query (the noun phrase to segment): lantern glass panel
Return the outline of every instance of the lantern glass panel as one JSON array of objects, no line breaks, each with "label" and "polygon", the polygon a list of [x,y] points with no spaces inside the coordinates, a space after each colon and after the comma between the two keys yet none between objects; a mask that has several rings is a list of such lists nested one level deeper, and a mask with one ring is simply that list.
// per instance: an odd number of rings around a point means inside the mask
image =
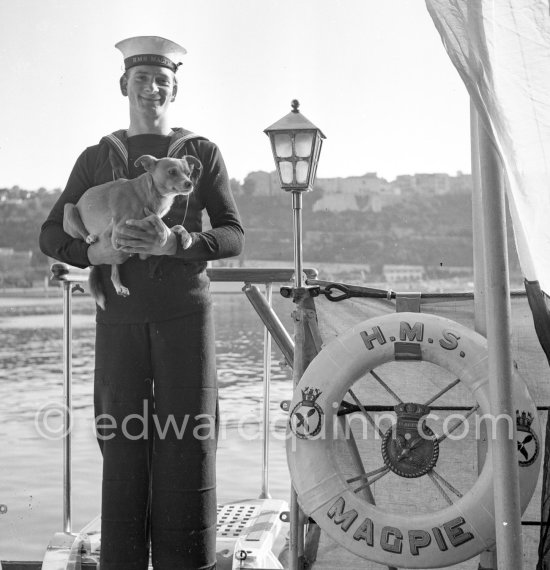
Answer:
[{"label": "lantern glass panel", "polygon": [[307,183],[308,172],[309,168],[309,163],[306,161],[298,161],[296,164],[296,179],[297,183],[302,184]]},{"label": "lantern glass panel", "polygon": [[314,165],[313,170],[311,177],[311,181],[313,184],[316,174],[316,172],[319,158],[322,144],[322,139],[318,136],[315,138],[317,139],[314,145],[313,156],[313,157],[312,161]]},{"label": "lantern glass panel", "polygon": [[301,157],[308,158],[311,154],[312,145],[313,139],[313,133],[297,133],[295,137],[295,142],[296,156]]},{"label": "lantern glass panel", "polygon": [[293,166],[291,162],[281,161],[279,164],[279,168],[281,180],[283,184],[289,184],[293,183]]},{"label": "lantern glass panel", "polygon": [[286,134],[274,134],[274,139],[275,151],[278,158],[292,157],[292,146],[291,139],[290,135]]}]

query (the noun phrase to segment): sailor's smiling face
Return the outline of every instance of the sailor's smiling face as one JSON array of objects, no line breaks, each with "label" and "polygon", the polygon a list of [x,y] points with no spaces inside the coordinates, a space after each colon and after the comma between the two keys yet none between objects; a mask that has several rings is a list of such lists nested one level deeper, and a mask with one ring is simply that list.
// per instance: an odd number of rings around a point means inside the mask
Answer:
[{"label": "sailor's smiling face", "polygon": [[131,111],[136,111],[141,114],[160,116],[164,114],[174,100],[177,92],[177,82],[174,73],[166,67],[149,65],[141,65],[130,68],[122,77],[120,82],[122,94],[128,96]]}]

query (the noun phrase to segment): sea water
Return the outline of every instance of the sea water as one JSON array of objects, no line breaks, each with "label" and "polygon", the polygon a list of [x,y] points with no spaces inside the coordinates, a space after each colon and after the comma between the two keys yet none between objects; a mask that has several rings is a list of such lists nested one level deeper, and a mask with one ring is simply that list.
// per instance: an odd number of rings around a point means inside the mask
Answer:
[{"label": "sea water", "polygon": [[[63,530],[63,449],[61,415],[63,400],[63,326],[61,297],[45,299],[0,298],[0,560],[41,560],[52,534]],[[214,294],[218,377],[220,392],[221,428],[218,448],[217,477],[219,502],[259,497],[262,483],[263,326],[244,294]],[[101,458],[93,427],[94,309],[91,298],[76,294],[73,299],[72,464],[72,530],[77,531],[100,512]],[[269,491],[273,498],[289,500],[290,483],[284,447],[286,415],[280,408],[280,401],[292,398],[291,370],[279,364],[284,359],[274,344],[272,352],[270,411]],[[287,328],[291,329],[292,303],[274,294],[274,303],[277,313]]]},{"label": "sea water", "polygon": [[[0,560],[40,560],[53,534],[62,530],[63,443],[57,434],[61,428],[59,410],[63,400],[63,326],[61,297],[47,299],[0,298]],[[217,468],[219,502],[259,497],[261,491],[263,338],[264,333],[262,323],[242,293],[214,295],[218,373],[220,392],[221,424]],[[101,458],[93,430],[93,385],[94,307],[89,297],[75,295],[73,305],[73,333],[72,530],[77,531],[100,512]],[[274,498],[288,500],[290,485],[284,446],[287,416],[280,408],[280,401],[292,399],[292,383],[289,369],[278,364],[284,358],[275,346],[272,351],[269,491]],[[538,527],[528,526],[523,528],[527,567],[534,567],[538,537]],[[293,303],[274,293],[274,307],[286,328],[291,332]],[[547,405],[547,365],[542,353],[540,381],[535,385],[538,405]],[[452,483],[467,490],[465,477],[476,467],[471,461],[452,473]],[[538,520],[540,491],[540,484],[524,516],[524,520]],[[447,451],[456,454],[455,461],[464,462],[465,456],[449,443]],[[522,358],[532,360],[536,355],[527,352]]]}]

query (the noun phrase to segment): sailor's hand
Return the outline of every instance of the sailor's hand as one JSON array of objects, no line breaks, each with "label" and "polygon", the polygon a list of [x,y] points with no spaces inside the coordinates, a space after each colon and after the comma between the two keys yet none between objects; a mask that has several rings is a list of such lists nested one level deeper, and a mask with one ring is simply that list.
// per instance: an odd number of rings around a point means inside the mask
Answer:
[{"label": "sailor's hand", "polygon": [[111,265],[124,263],[131,255],[131,253],[113,249],[111,241],[111,234],[112,226],[108,226],[99,237],[99,239],[89,246],[87,253],[90,265],[110,264]]},{"label": "sailor's hand", "polygon": [[131,219],[126,221],[124,227],[119,228],[116,237],[116,244],[120,247],[123,252],[134,254],[155,255],[172,255],[176,253],[177,245],[176,237],[165,224],[160,217],[153,213],[149,210],[145,208],[146,217],[140,220]]}]

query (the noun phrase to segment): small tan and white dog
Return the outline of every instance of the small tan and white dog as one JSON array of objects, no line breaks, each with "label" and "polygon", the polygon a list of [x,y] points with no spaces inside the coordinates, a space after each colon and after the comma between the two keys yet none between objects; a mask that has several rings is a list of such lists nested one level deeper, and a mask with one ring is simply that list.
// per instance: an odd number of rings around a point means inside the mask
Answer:
[{"label": "small tan and white dog", "polygon": [[[87,190],[76,204],[66,204],[64,208],[63,230],[72,237],[84,239],[89,244],[95,243],[110,227],[111,246],[116,250],[122,249],[116,243],[117,230],[130,219],[142,219],[147,210],[162,218],[169,211],[176,196],[181,195],[188,195],[194,190],[202,170],[202,165],[197,158],[187,155],[181,158],[164,158],[158,159],[150,155],[143,155],[136,160],[135,165],[141,164],[147,172],[134,179],[120,179],[93,187]],[[99,267],[94,266],[90,273],[89,280],[90,290],[98,305],[105,310],[105,295],[101,288]],[[119,265],[111,265],[111,280],[118,294],[127,297],[130,291],[121,283]],[[141,259],[145,259],[149,255],[139,254]]]}]

